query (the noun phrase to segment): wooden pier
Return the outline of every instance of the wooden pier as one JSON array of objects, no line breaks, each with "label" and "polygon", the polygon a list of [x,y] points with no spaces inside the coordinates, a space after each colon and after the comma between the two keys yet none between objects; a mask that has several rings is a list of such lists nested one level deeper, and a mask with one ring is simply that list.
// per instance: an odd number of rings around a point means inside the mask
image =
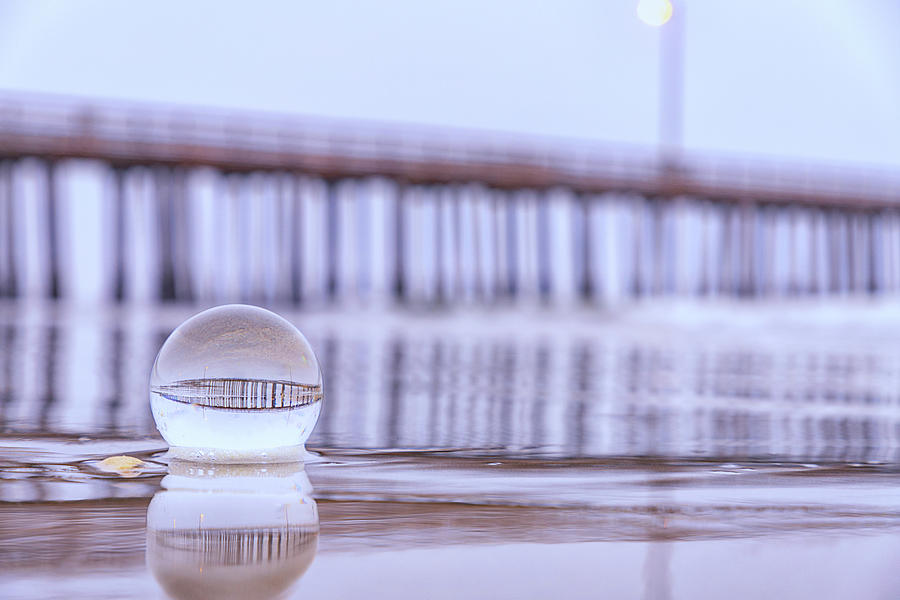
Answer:
[{"label": "wooden pier", "polygon": [[99,102],[9,94],[0,99],[0,287],[3,296],[67,297],[66,263],[78,238],[64,240],[59,231],[65,219],[82,218],[73,210],[60,214],[59,197],[71,163],[97,161],[108,210],[109,260],[95,267],[104,272],[102,296],[122,300],[313,302],[398,300],[425,304],[529,299],[565,303],[580,299],[601,305],[652,295],[715,295],[878,294],[900,292],[900,173],[687,154],[679,164],[661,163],[653,150],[605,146],[585,142],[393,125]]}]

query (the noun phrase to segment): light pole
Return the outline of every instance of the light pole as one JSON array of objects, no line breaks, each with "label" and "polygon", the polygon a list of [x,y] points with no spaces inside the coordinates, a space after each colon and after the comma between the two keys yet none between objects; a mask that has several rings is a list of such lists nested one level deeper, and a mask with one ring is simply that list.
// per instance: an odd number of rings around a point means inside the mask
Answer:
[{"label": "light pole", "polygon": [[665,173],[679,169],[681,161],[683,126],[683,92],[684,70],[683,41],[685,14],[683,3],[679,5],[678,10],[674,10],[670,0],[639,0],[637,8],[637,15],[645,24],[661,28],[659,75],[659,135],[658,139],[660,165]]}]

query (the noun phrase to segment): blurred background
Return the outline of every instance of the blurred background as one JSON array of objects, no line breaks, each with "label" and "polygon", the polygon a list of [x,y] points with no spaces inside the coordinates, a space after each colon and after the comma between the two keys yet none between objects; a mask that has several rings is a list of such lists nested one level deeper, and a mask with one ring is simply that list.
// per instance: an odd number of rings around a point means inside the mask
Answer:
[{"label": "blurred background", "polygon": [[[206,306],[236,301],[267,305],[287,315],[311,338],[326,369],[330,403],[314,441],[354,447],[510,447],[552,453],[894,456],[900,438],[895,389],[900,370],[892,339],[900,324],[894,301],[900,288],[900,38],[900,7],[890,1],[754,2],[738,6],[711,1],[572,2],[416,3],[215,3],[7,2],[0,4],[0,287],[5,300],[3,421],[7,431],[154,431],[145,405],[145,375],[160,344],[182,318]],[[448,408],[465,402],[498,420],[469,427]]]},{"label": "blurred background", "polygon": [[[207,306],[235,301],[267,305],[287,315],[311,338],[325,367],[330,403],[313,441],[326,446],[492,448],[566,455],[695,455],[890,458],[898,452],[900,357],[892,346],[900,321],[894,302],[900,288],[900,41],[900,8],[893,1],[758,2],[733,5],[705,0],[612,2],[378,3],[197,3],[7,2],[0,6],[0,290],[4,296],[2,420],[7,432],[155,433],[145,405],[146,373],[160,344],[182,318]],[[459,414],[491,416],[468,425]]]},{"label": "blurred background", "polygon": [[[180,321],[208,306],[239,301],[271,307],[297,325],[313,343],[326,375],[326,405],[309,447],[332,461],[374,457],[364,467],[312,470],[322,519],[321,551],[510,543],[510,554],[490,554],[461,579],[425,555],[416,571],[475,582],[516,582],[526,595],[536,589],[530,573],[558,573],[574,565],[646,598],[723,596],[740,580],[751,597],[776,579],[791,597],[896,597],[897,465],[900,460],[900,84],[900,4],[891,0],[701,0],[274,2],[0,1],[0,444],[10,465],[0,482],[0,503],[33,502],[18,512],[38,543],[0,554],[24,590],[34,564],[58,566],[76,579],[87,562],[143,566],[144,501],[156,491],[163,467],[140,486],[93,482],[92,459],[124,451],[152,460],[161,443],[147,406],[147,375],[158,348]],[[853,534],[826,551],[842,558],[819,579],[754,576],[787,564],[821,566],[820,531]],[[559,555],[513,545],[537,539],[564,543],[637,541],[634,554],[610,545],[595,566],[578,546]],[[90,527],[99,514],[119,515],[128,528],[120,549]],[[37,445],[56,466],[33,465],[23,449]],[[348,578],[311,575],[313,589],[329,589]],[[791,541],[762,550],[746,540],[759,536]],[[391,572],[399,595],[411,593],[403,573]],[[107,503],[91,505],[75,516],[61,501]],[[44,529],[54,522],[82,524],[50,535]],[[568,467],[562,484],[544,468],[548,465]],[[0,532],[13,542],[21,537],[18,521]],[[729,539],[726,547],[672,542]]]},{"label": "blurred background", "polygon": [[0,139],[3,237],[0,288],[5,296],[84,303],[169,301],[285,303],[315,307],[404,303],[424,306],[540,303],[613,307],[647,297],[759,297],[893,294],[900,285],[900,232],[894,205],[900,190],[900,119],[900,42],[894,34],[900,11],[894,2],[756,2],[736,7],[710,1],[684,2],[663,27],[647,24],[665,16],[666,2],[479,3],[291,4],[156,3],[139,8],[106,2],[3,2],[0,17]]}]

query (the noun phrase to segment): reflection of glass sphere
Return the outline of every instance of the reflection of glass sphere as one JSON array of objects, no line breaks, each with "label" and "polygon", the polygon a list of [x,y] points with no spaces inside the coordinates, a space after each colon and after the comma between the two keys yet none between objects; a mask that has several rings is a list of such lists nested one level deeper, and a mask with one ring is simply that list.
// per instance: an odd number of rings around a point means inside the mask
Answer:
[{"label": "reflection of glass sphere", "polygon": [[204,311],[184,322],[165,341],[155,361],[150,377],[151,407],[157,428],[171,446],[187,455],[216,456],[224,454],[234,457],[249,454],[278,454],[280,450],[302,446],[310,435],[320,413],[323,395],[322,374],[310,344],[292,324],[268,310],[246,305],[226,305]]},{"label": "reflection of glass sphere", "polygon": [[169,466],[170,473],[162,482],[163,489],[154,496],[147,513],[147,563],[155,578],[172,598],[278,598],[304,574],[314,559],[318,536],[318,513],[302,463],[266,465],[215,465],[183,462],[175,460]]}]

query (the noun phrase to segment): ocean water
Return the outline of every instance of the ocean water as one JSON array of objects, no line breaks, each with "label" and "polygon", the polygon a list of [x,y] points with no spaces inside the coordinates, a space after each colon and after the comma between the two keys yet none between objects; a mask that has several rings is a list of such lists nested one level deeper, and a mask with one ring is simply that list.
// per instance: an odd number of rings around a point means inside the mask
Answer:
[{"label": "ocean water", "polygon": [[[325,401],[303,463],[230,467],[175,460],[154,428],[147,385],[150,366],[161,342],[195,307],[119,307],[95,311],[60,305],[0,305],[0,589],[2,598],[311,597],[543,598],[555,593],[578,598],[897,598],[900,591],[900,399],[900,317],[890,303],[848,301],[826,304],[650,304],[615,313],[569,311],[423,312],[367,311],[283,312],[311,340],[325,372]],[[110,472],[102,459],[122,453],[145,461],[136,468]]]}]

